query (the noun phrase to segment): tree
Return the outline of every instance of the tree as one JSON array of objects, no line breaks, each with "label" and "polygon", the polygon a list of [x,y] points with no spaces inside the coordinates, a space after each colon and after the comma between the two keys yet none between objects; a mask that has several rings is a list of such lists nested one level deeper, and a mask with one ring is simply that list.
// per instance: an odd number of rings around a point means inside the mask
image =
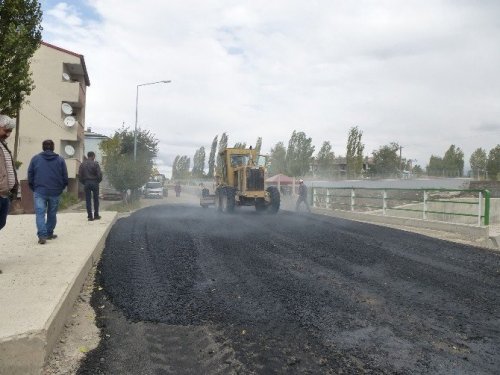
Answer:
[{"label": "tree", "polygon": [[484,175],[485,170],[486,172],[487,160],[488,160],[487,155],[485,150],[481,148],[477,148],[472,154],[469,161],[471,168],[473,177],[476,176],[478,180],[480,177],[480,175]]},{"label": "tree", "polygon": [[137,135],[137,155],[134,161],[134,131],[131,131],[127,128],[123,127],[116,131],[112,138],[103,141],[99,146],[105,156],[104,170],[112,186],[119,191],[124,192],[129,189],[135,191],[147,182],[152,172],[154,159],[157,155],[158,151],[158,141],[153,134],[148,131],[138,130]]},{"label": "tree", "polygon": [[291,175],[296,177],[305,175],[309,171],[313,153],[314,151],[314,146],[312,146],[312,139],[307,137],[304,132],[298,132],[294,130],[289,141],[286,157],[287,172]]},{"label": "tree", "polygon": [[186,179],[190,177],[190,172],[189,172],[191,161],[189,157],[185,155],[181,156],[178,156],[177,162],[176,165],[176,179]]},{"label": "tree", "polygon": [[490,179],[496,180],[500,180],[500,144],[497,145],[497,146],[489,151],[488,159],[487,164],[487,169]]},{"label": "tree", "polygon": [[346,156],[347,170],[348,177],[352,178],[356,178],[360,175],[363,168],[363,157],[364,145],[361,141],[363,132],[357,127],[351,127],[349,131]]},{"label": "tree", "polygon": [[219,143],[217,155],[216,164],[217,173],[221,173],[222,169],[223,161],[221,156],[220,153],[224,151],[227,147],[228,141],[228,137],[226,133],[224,132],[221,137]]},{"label": "tree", "polygon": [[269,162],[270,162],[269,174],[274,175],[281,173],[286,173],[286,149],[283,142],[278,142],[271,150]]},{"label": "tree", "polygon": [[260,155],[262,144],[262,137],[258,137],[256,142],[255,149],[258,155],[259,153]]},{"label": "tree", "polygon": [[329,141],[324,141],[322,146],[318,153],[316,160],[318,165],[318,174],[323,177],[333,177],[333,171],[335,160],[335,156],[333,150],[332,152],[332,147]]},{"label": "tree", "polygon": [[370,168],[370,172],[374,175],[382,177],[386,177],[393,176],[397,175],[400,169],[400,162],[398,152],[400,148],[399,144],[395,142],[392,142],[388,145],[381,146],[378,150],[372,152],[372,164]]},{"label": "tree", "polygon": [[244,148],[242,149],[246,148],[246,142],[238,142],[232,147],[237,148]]},{"label": "tree", "polygon": [[200,147],[195,153],[193,159],[192,177],[198,177],[200,178],[204,176],[205,160],[205,149],[204,147]]},{"label": "tree", "polygon": [[431,155],[429,163],[426,168],[428,176],[440,176],[444,175],[444,171],[443,160],[442,158],[434,155]]},{"label": "tree", "polygon": [[30,60],[40,45],[42,26],[41,28],[42,13],[40,3],[35,0],[2,0],[0,6],[0,113],[16,117],[25,99],[35,87],[30,72]]},{"label": "tree", "polygon": [[464,164],[464,154],[462,150],[458,147],[452,144],[446,152],[443,158],[443,167],[446,172],[447,176],[459,177],[463,176]]},{"label": "tree", "polygon": [[177,167],[180,156],[178,155],[176,155],[176,156],[173,163],[172,168],[172,179],[176,179],[178,176]]},{"label": "tree", "polygon": [[218,136],[215,136],[213,140],[209,157],[208,166],[208,172],[207,177],[212,178],[214,177],[215,162],[216,158],[215,159],[217,148],[217,144]]},{"label": "tree", "polygon": [[412,172],[414,175],[419,176],[423,175],[424,172],[421,166],[417,164],[413,167]]}]

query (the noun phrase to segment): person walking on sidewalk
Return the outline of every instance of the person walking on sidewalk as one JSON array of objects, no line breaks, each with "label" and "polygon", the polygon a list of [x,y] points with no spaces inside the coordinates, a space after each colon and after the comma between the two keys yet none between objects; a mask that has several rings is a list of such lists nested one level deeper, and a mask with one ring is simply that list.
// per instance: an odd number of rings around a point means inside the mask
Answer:
[{"label": "person walking on sidewalk", "polygon": [[30,188],[34,193],[34,199],[38,240],[38,244],[45,244],[48,239],[54,239],[58,236],[53,232],[56,226],[57,220],[56,216],[61,194],[68,184],[68,178],[67,167],[64,159],[54,152],[54,142],[51,140],[45,140],[42,144],[43,151],[32,158],[28,168],[28,183]]},{"label": "person walking on sidewalk", "polygon": [[9,210],[10,202],[17,197],[17,192],[19,184],[18,181],[15,167],[11,152],[7,146],[6,140],[10,135],[15,125],[14,121],[9,117],[5,115],[0,115],[0,231],[6,224],[7,217]]},{"label": "person walking on sidewalk", "polygon": [[[98,220],[102,217],[99,214],[99,185],[102,180],[102,173],[99,164],[95,160],[95,153],[91,151],[87,153],[87,157],[80,166],[78,174],[79,176],[79,180],[84,186],[86,202],[86,206],[88,217],[88,221]],[[94,211],[92,211],[92,200],[93,204]]]},{"label": "person walking on sidewalk", "polygon": [[301,202],[305,202],[304,203],[309,213],[311,212],[307,199],[307,187],[302,179],[300,179],[299,182],[299,197],[296,203],[296,211],[300,210],[299,209],[299,206]]}]

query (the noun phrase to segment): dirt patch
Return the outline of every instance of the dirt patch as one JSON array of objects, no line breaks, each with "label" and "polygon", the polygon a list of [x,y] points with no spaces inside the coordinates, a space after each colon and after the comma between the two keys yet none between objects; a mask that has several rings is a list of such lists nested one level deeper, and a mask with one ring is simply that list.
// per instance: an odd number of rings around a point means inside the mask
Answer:
[{"label": "dirt patch", "polygon": [[95,313],[90,303],[91,296],[93,291],[96,267],[93,267],[90,272],[81,292],[74,305],[72,313],[65,324],[65,328],[56,346],[47,361],[42,371],[42,375],[61,375],[76,374],[81,361],[89,351],[97,347],[100,340],[100,333],[95,323]]}]

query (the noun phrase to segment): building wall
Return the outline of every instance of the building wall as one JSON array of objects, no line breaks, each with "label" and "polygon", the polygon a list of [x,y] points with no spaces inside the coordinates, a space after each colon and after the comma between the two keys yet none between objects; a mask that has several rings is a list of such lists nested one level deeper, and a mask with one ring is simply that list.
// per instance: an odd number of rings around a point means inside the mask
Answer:
[{"label": "building wall", "polygon": [[100,136],[94,133],[88,133],[88,131],[85,135],[84,148],[85,156],[89,151],[93,151],[96,155],[96,159],[95,159],[98,163],[102,165],[103,157],[102,152],[99,148],[100,143],[104,140],[109,138],[105,136]]},{"label": "building wall", "polygon": [[[36,86],[21,111],[19,117],[19,140],[17,150],[17,158],[22,164],[18,171],[18,177],[21,181],[27,179],[27,171],[31,158],[42,151],[42,142],[46,139],[52,139],[55,144],[55,152],[62,156],[66,160],[70,182],[67,190],[76,194],[78,190],[78,184],[75,180],[79,165],[83,159],[84,147],[84,134],[86,93],[85,68],[82,64],[82,57],[47,45],[42,44],[34,55],[31,64],[32,77]],[[66,126],[64,121],[67,116],[62,110],[62,103],[69,103],[73,109],[73,117],[78,121],[72,126]],[[65,150],[68,145],[72,146],[75,151],[73,155],[69,155]],[[70,76],[70,80],[63,79],[63,72]],[[15,139],[15,133],[10,138]],[[14,142],[10,141],[13,149]],[[29,207],[24,207],[29,211]]]}]

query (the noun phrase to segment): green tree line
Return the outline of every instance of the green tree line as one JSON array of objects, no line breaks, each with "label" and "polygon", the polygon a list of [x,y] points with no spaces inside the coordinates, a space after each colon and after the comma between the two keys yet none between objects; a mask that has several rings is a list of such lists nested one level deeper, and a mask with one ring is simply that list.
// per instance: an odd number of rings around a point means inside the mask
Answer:
[{"label": "green tree line", "polygon": [[[464,177],[464,167],[465,163],[464,154],[461,148],[453,144],[445,151],[443,156],[431,155],[425,169],[414,163],[414,159],[402,157],[402,147],[399,143],[394,141],[373,150],[370,156],[364,154],[363,132],[356,126],[349,128],[347,143],[344,156],[336,156],[333,150],[331,141],[324,141],[316,154],[312,139],[305,132],[294,130],[288,142],[280,141],[270,148],[268,173],[272,175],[280,173],[295,177],[311,176],[330,179],[335,178],[358,178],[363,176],[375,178],[382,178],[403,177],[411,175],[421,175],[451,177]],[[211,178],[221,166],[222,161],[219,154],[224,148],[228,147],[228,135],[225,131],[221,136],[215,136],[210,149],[207,171],[205,160],[205,147],[201,147],[194,153],[192,171],[189,165],[190,157],[178,155],[175,159],[173,169],[173,178]],[[500,144],[488,152],[479,147],[471,156],[469,161],[473,177],[480,178],[500,178]],[[235,142],[233,147],[247,147],[247,142]],[[255,147],[260,151],[263,139],[259,136]],[[183,160],[179,165],[178,160]]]}]

